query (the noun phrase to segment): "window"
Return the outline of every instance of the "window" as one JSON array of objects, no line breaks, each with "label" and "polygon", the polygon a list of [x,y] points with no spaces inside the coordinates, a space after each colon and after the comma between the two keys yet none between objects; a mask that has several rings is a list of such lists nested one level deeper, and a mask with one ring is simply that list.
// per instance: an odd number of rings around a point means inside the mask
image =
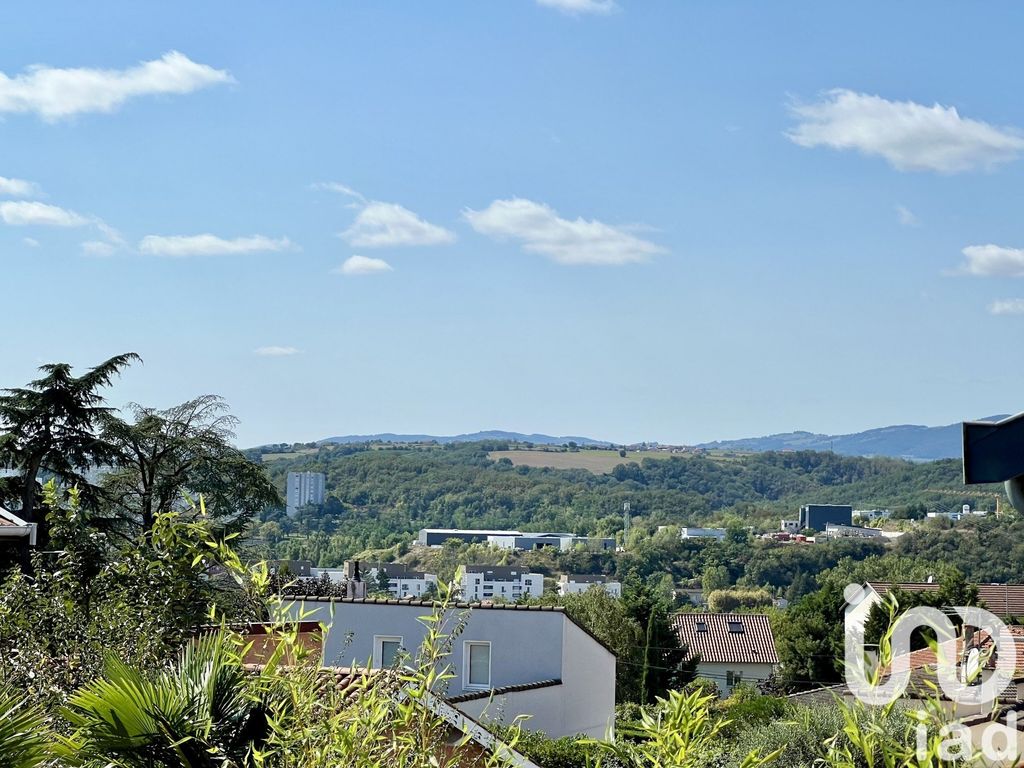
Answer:
[{"label": "window", "polygon": [[490,667],[490,658],[491,646],[490,642],[467,641],[464,646],[464,688],[470,688],[485,689],[490,687],[491,672]]},{"label": "window", "polygon": [[707,623],[704,621],[699,621],[695,622],[695,631],[699,633],[707,632]]},{"label": "window", "polygon": [[742,622],[737,620],[728,621],[728,629],[730,633],[737,634],[744,634],[744,626]]},{"label": "window", "polygon": [[726,682],[727,686],[731,688],[741,684],[742,680],[742,672],[736,672],[728,671],[726,675]]},{"label": "window", "polygon": [[375,669],[384,669],[392,667],[401,656],[402,648],[402,637],[398,636],[374,636],[373,665]]}]

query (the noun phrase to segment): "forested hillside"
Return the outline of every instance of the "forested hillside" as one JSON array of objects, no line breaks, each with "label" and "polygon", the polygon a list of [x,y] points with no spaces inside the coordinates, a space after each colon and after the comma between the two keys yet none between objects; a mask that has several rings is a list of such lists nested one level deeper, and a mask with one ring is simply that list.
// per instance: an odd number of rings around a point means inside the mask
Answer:
[{"label": "forested hillside", "polygon": [[[653,529],[658,525],[736,524],[774,530],[779,516],[792,516],[801,503],[848,503],[857,508],[883,507],[917,516],[925,509],[953,509],[964,503],[992,507],[988,494],[999,488],[963,488],[959,461],[948,460],[922,464],[887,458],[868,459],[813,452],[767,453],[743,456],[686,456],[619,465],[609,475],[596,475],[584,470],[560,470],[512,465],[508,460],[491,461],[488,452],[508,448],[504,443],[481,442],[434,447],[324,446],[315,452],[272,460],[265,466],[281,489],[288,470],[312,470],[326,473],[328,500],[322,507],[305,510],[293,521],[278,513],[267,513],[255,532],[278,554],[303,552],[330,565],[363,550],[407,544],[421,527],[486,527],[563,530],[581,534],[614,535],[623,529],[622,505],[629,501],[636,524]],[[313,544],[299,547],[298,541],[308,539]]]}]

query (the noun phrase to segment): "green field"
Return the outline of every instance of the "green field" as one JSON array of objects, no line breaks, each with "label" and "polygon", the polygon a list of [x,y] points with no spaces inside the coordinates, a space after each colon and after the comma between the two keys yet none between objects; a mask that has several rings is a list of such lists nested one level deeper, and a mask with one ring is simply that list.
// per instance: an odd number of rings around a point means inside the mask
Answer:
[{"label": "green field", "polygon": [[621,457],[618,450],[602,449],[591,449],[575,451],[564,451],[529,449],[522,450],[492,451],[487,455],[493,460],[508,458],[513,464],[534,467],[548,467],[558,469],[585,469],[597,474],[608,474],[616,465],[631,462],[640,463],[643,458],[667,459],[673,456],[685,456],[691,454],[675,454],[650,450],[646,451],[627,451],[626,457]]}]

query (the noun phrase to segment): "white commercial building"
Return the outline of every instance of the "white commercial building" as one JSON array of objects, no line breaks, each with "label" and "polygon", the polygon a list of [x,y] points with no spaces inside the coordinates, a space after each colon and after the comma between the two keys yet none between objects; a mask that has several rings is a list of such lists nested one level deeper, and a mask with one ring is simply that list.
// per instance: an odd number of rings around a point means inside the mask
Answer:
[{"label": "white commercial building", "polygon": [[727,531],[723,528],[681,527],[680,537],[682,540],[698,538],[710,538],[719,541],[724,540]]},{"label": "white commercial building", "polygon": [[613,580],[604,575],[562,574],[559,579],[558,587],[559,595],[563,596],[584,593],[592,588],[601,588],[613,597],[621,597],[621,583]]},{"label": "white commercial building", "polygon": [[325,474],[317,472],[289,472],[287,476],[287,483],[286,494],[287,504],[286,511],[289,516],[294,516],[299,508],[309,505],[316,505],[324,503],[325,489]]},{"label": "white commercial building", "polygon": [[367,583],[368,589],[374,591],[381,582],[380,575],[382,570],[388,581],[388,590],[393,597],[400,598],[421,598],[425,595],[438,595],[438,575],[429,573],[411,570],[403,564],[377,564],[368,567],[363,578]]},{"label": "white commercial building", "polygon": [[464,565],[457,568],[456,581],[461,592],[461,599],[472,602],[499,599],[514,602],[526,597],[540,597],[543,593],[543,575],[539,573],[532,573],[516,567],[481,565]]}]

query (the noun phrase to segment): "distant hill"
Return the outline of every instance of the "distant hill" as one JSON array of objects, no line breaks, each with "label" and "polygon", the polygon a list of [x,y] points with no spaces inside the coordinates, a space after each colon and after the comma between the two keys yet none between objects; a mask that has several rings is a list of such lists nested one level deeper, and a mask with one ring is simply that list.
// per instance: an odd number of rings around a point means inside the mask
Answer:
[{"label": "distant hill", "polygon": [[[855,456],[884,456],[926,461],[947,458],[960,458],[962,453],[962,425],[958,423],[935,427],[916,425],[900,425],[884,427],[851,434],[839,435],[818,434],[802,431],[783,433],[760,437],[702,443],[701,448],[757,452],[792,450],[833,451],[837,454]],[[996,421],[1006,418],[1005,414],[978,419],[984,421]]]},{"label": "distant hill", "polygon": [[527,434],[494,430],[449,436],[384,433],[369,435],[352,435],[329,437],[317,442],[321,444],[333,443],[338,444],[363,443],[368,442],[409,443],[435,442],[441,444],[490,440],[500,440],[514,442],[527,442],[539,445],[561,445],[572,442],[582,446],[609,446],[610,442],[577,436],[553,436],[542,434]]}]

